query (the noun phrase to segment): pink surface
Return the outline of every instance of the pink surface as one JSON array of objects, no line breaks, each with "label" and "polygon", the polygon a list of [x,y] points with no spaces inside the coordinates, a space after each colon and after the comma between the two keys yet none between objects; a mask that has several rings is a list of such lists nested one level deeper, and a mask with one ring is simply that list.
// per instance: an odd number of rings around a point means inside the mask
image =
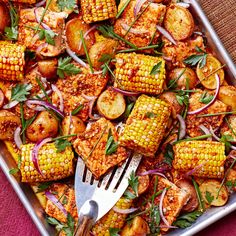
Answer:
[{"label": "pink surface", "polygon": [[[10,184],[1,170],[0,171],[0,236],[39,236],[40,234],[26,211],[12,188]],[[225,236],[231,236],[236,235],[236,213],[234,212],[221,220],[212,225],[206,229],[198,233],[197,235],[202,236],[210,236],[214,235]]]}]

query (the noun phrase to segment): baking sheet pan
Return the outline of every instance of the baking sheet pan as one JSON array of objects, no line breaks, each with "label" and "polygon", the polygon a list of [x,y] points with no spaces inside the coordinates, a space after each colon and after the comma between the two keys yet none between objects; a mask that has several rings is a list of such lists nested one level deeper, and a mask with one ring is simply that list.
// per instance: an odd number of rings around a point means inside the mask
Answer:
[{"label": "baking sheet pan", "polygon": [[[7,150],[6,146],[0,142],[0,166],[23,204],[40,232],[44,236],[51,236],[56,235],[55,229],[46,222],[45,217],[45,213],[35,195],[32,190],[27,184],[21,183],[18,178],[13,176],[9,174],[9,169],[16,167],[16,165],[11,155]],[[236,68],[230,57],[226,51],[214,30],[201,8],[199,4],[196,0],[186,0],[185,2],[190,3],[190,9],[195,19],[202,27],[203,31],[207,37],[208,44],[213,50],[222,63],[226,64],[225,71],[227,81],[235,85],[236,85]],[[209,209],[190,227],[185,229],[177,229],[167,235],[171,236],[189,236],[194,234],[205,228],[216,221],[235,210],[236,210],[236,194],[232,194],[229,201],[225,206],[221,207],[217,207]]]}]

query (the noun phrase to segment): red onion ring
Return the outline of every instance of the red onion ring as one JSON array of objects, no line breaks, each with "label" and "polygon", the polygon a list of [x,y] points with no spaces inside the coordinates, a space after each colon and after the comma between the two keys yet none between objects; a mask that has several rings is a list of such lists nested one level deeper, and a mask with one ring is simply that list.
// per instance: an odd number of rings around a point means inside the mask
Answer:
[{"label": "red onion ring", "polygon": [[56,85],[52,84],[51,86],[53,91],[56,93],[59,98],[60,102],[60,104],[59,108],[62,113],[64,110],[64,100],[61,92],[57,87]]},{"label": "red onion ring", "polygon": [[3,109],[10,109],[16,106],[19,102],[17,101],[12,101],[7,104],[3,106]]},{"label": "red onion ring", "polygon": [[37,170],[40,175],[43,175],[42,171],[40,169],[38,162],[38,153],[40,148],[45,144],[53,140],[51,139],[53,138],[46,138],[42,140],[38,142],[37,142],[33,148],[31,155],[32,161],[36,170]]},{"label": "red onion ring", "polygon": [[176,229],[179,228],[177,226],[173,226],[169,225],[171,226],[164,225],[160,225],[157,227],[161,228],[165,228]]},{"label": "red onion ring", "polygon": [[203,166],[205,163],[203,163],[199,165],[194,168],[186,173],[185,174],[186,178],[187,177],[191,175]]},{"label": "red onion ring", "polygon": [[[43,93],[41,93],[36,96],[38,97],[35,96],[32,98],[37,99],[37,97],[41,98],[41,99],[45,97],[45,94]],[[52,90],[50,89],[46,91],[47,95],[50,95],[52,92]]]},{"label": "red onion ring", "polygon": [[19,127],[17,127],[14,133],[14,141],[16,145],[18,148],[19,150],[21,146],[22,145],[22,141],[20,136],[21,130],[21,128]]},{"label": "red onion ring", "polygon": [[176,116],[180,123],[180,126],[179,139],[183,139],[185,137],[186,133],[186,125],[185,121],[181,115],[177,114]]},{"label": "red onion ring", "polygon": [[82,66],[86,68],[88,68],[88,65],[77,56],[76,55],[67,45],[66,47],[66,52],[78,63]]},{"label": "red onion ring", "polygon": [[[97,27],[97,25],[95,25],[93,26],[84,33],[83,37],[86,39],[88,39],[88,37],[89,33],[96,29]],[[78,50],[80,50],[82,45],[82,41],[80,40],[78,48]]]},{"label": "red onion ring", "polygon": [[59,200],[55,197],[56,196],[49,191],[47,189],[45,192],[45,196],[52,202],[53,202],[54,205],[58,207],[58,209],[59,209],[63,212],[66,217],[68,214],[66,210]]},{"label": "red onion ring", "polygon": [[[199,125],[199,127],[206,135],[211,134],[208,128],[203,125]],[[210,138],[207,138],[207,140],[212,141],[212,137],[208,137]]]},{"label": "red onion ring", "polygon": [[101,71],[95,71],[92,73],[90,74],[99,75],[97,74],[102,74],[103,73],[102,69]]},{"label": "red onion ring", "polygon": [[210,133],[214,138],[215,139],[218,141],[220,141],[220,139],[215,133],[212,127],[210,125],[210,130],[209,128]]},{"label": "red onion ring", "polygon": [[215,74],[216,83],[217,85],[214,97],[213,98],[209,103],[202,107],[196,110],[188,112],[189,115],[192,115],[197,114],[203,111],[213,104],[215,101],[219,93],[220,87],[220,79],[218,75],[219,74]]},{"label": "red onion ring", "polygon": [[146,32],[142,31],[141,33],[139,29],[130,28],[130,26],[125,23],[121,23],[122,28],[126,31],[130,31],[128,32],[135,34],[147,33],[149,31],[144,31]]},{"label": "red onion ring", "polygon": [[180,3],[176,3],[177,5],[185,8],[189,8],[190,6],[190,4],[188,3],[182,2],[178,2]]},{"label": "red onion ring", "polygon": [[35,4],[36,7],[40,7],[44,5],[46,2],[46,0],[43,0]]},{"label": "red onion ring", "polygon": [[97,98],[96,96],[89,96],[84,94],[80,95],[85,99],[89,101],[89,115],[90,119],[95,120],[101,119],[100,118],[100,116],[96,117],[93,115],[92,114],[92,110],[95,102]]},{"label": "red onion ring", "polygon": [[176,41],[174,39],[169,32],[162,27],[158,25],[156,27],[158,31],[172,43],[175,45],[177,45]]},{"label": "red onion ring", "polygon": [[165,217],[163,213],[163,202],[165,195],[167,191],[166,188],[165,188],[162,193],[160,199],[159,207],[160,215],[160,216],[162,220],[165,224],[166,226],[170,226],[169,223]]},{"label": "red onion ring", "polygon": [[72,134],[71,133],[71,130],[73,126],[72,115],[71,111],[69,114],[69,130],[68,135]]},{"label": "red onion ring", "polygon": [[34,8],[34,14],[37,22],[38,24],[39,22],[42,27],[47,30],[51,30],[51,28],[46,24],[42,22],[40,23],[40,22],[40,18],[37,13],[38,8],[36,8],[38,7]]},{"label": "red onion ring", "polygon": [[232,155],[229,155],[229,157],[235,160],[236,160],[236,157]]},{"label": "red onion ring", "polygon": [[138,208],[133,208],[125,209],[121,209],[115,206],[112,208],[115,212],[122,214],[129,214],[134,212],[138,210]]},{"label": "red onion ring", "polygon": [[152,169],[154,170],[149,170],[138,174],[138,176],[143,176],[151,174],[158,175],[166,179],[167,179],[165,175],[163,173],[159,172],[161,170],[157,169]]},{"label": "red onion ring", "polygon": [[142,6],[147,0],[137,0],[135,5],[134,8],[134,16],[136,17],[140,11]]},{"label": "red onion ring", "polygon": [[131,92],[119,89],[120,88],[115,87],[111,87],[113,90],[126,96],[137,96],[141,93],[135,92]]}]

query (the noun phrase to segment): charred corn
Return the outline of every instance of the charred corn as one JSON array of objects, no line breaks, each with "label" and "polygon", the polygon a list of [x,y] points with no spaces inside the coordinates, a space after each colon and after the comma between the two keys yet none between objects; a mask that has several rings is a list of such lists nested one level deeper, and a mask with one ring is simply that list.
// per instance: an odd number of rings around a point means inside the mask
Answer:
[{"label": "charred corn", "polygon": [[116,82],[115,86],[119,87],[121,89],[134,92],[138,92],[150,94],[158,94],[162,92],[165,79],[165,62],[162,58],[145,55],[138,54],[134,53],[121,53],[116,55],[116,68],[115,72]]},{"label": "charred corn", "polygon": [[225,152],[225,146],[223,143],[212,141],[184,141],[174,145],[174,156],[173,167],[180,171],[187,172],[193,170],[192,176],[193,175],[201,177],[216,178],[222,178],[224,175],[224,163],[226,159]]},{"label": "charred corn", "polygon": [[[12,2],[19,3],[23,3],[32,4],[36,3],[36,0],[11,0]],[[0,0],[4,2],[9,2],[9,0]]]},{"label": "charred corn", "polygon": [[82,1],[81,2],[81,6],[83,19],[86,23],[90,23],[94,22],[101,21],[115,17],[117,13],[116,1],[114,0],[98,0],[92,1],[88,0],[84,0]]},{"label": "charred corn", "polygon": [[24,76],[24,67],[25,63],[24,56],[25,47],[20,45],[14,44],[4,41],[0,41],[0,78],[4,80],[20,81],[23,80]]},{"label": "charred corn", "polygon": [[132,204],[132,200],[121,197],[115,205],[115,207],[109,211],[106,215],[99,220],[92,229],[92,232],[97,236],[110,236],[109,229],[110,228],[115,228],[120,229],[124,226],[125,222],[125,217],[126,219],[127,214],[121,214],[114,210],[118,209],[122,209],[120,210],[128,209],[130,208]]},{"label": "charred corn", "polygon": [[49,143],[41,147],[38,153],[38,161],[39,167],[42,173],[42,176],[35,168],[32,159],[32,151],[35,144],[27,144],[21,146],[21,164],[20,169],[22,178],[22,182],[36,182],[51,181],[60,179],[65,178],[73,174],[73,161],[74,155],[72,149],[69,147],[66,148],[64,152],[59,153],[55,152],[58,151],[53,143]]},{"label": "charred corn", "polygon": [[126,123],[124,131],[120,139],[120,144],[128,148],[133,150],[146,156],[154,156],[163,137],[168,121],[170,114],[171,109],[169,105],[165,102],[159,99],[153,97],[149,97],[145,95],[141,95],[137,100],[133,109]]}]

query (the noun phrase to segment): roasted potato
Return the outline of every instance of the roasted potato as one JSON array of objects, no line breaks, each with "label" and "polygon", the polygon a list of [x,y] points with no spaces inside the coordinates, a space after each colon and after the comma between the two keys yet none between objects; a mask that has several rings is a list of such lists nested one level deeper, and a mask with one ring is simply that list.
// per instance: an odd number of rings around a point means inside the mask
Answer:
[{"label": "roasted potato", "polygon": [[48,79],[52,79],[57,77],[57,66],[58,62],[57,59],[48,59],[50,60],[46,60],[40,61],[38,63],[38,70],[42,76],[47,78]]},{"label": "roasted potato", "polygon": [[[193,89],[196,85],[198,81],[197,77],[194,71],[190,68],[176,68],[170,72],[169,76],[169,80],[173,80],[174,82],[176,79],[177,88],[182,89],[186,89],[187,80],[188,78],[189,89]],[[177,79],[178,77],[178,81]]]},{"label": "roasted potato", "polygon": [[221,135],[229,135],[231,136],[233,140],[230,142],[236,142],[236,115],[230,115],[229,117],[228,115],[227,122],[224,122],[222,126],[221,127],[220,131]]},{"label": "roasted potato", "polygon": [[[67,22],[66,26],[66,30],[65,32],[68,45],[72,51],[79,55],[85,55],[84,49],[82,43],[81,45],[80,31],[82,31],[84,35],[90,28],[90,26],[84,22],[81,18],[75,18]],[[90,49],[95,42],[95,38],[94,33],[93,31],[89,33],[87,37],[84,37],[85,43],[88,50],[90,50]]]},{"label": "roasted potato", "polygon": [[219,196],[218,194],[221,184],[220,182],[216,180],[208,179],[209,180],[205,180],[199,187],[201,193],[203,198],[206,203],[212,206],[221,206],[225,205],[228,199],[228,194],[227,190],[225,186],[222,186],[221,191],[220,189]]},{"label": "roasted potato", "polygon": [[58,131],[58,122],[56,118],[51,115],[48,111],[43,111],[39,113],[39,114],[33,122],[26,130],[26,135],[31,142],[36,142],[48,137],[55,137]]},{"label": "roasted potato", "polygon": [[100,114],[107,118],[108,119],[112,120],[117,118],[121,116],[124,113],[126,106],[125,100],[123,95],[117,92],[110,88],[106,90],[99,96],[99,97],[97,101],[97,108]]},{"label": "roasted potato", "polygon": [[20,118],[13,113],[6,110],[1,110],[0,113],[0,140],[13,140],[14,136],[14,132],[17,127],[21,125],[21,123]]},{"label": "roasted potato", "polygon": [[224,70],[221,68],[220,70],[221,64],[218,59],[211,55],[207,55],[206,62],[205,67],[204,65],[201,69],[200,67],[200,63],[199,62],[196,71],[198,77],[201,83],[205,88],[210,89],[215,89],[216,87],[216,83],[215,74],[217,73],[220,78],[220,84],[222,84],[224,80]]},{"label": "roasted potato", "polygon": [[0,3],[0,33],[3,33],[5,28],[6,27],[10,25],[10,20],[9,11],[5,4],[4,3]]},{"label": "roasted potato", "polygon": [[75,116],[71,116],[71,119],[70,116],[66,116],[63,120],[62,123],[62,127],[61,125],[63,135],[76,134],[83,133],[86,128],[86,127],[83,121],[79,118]]},{"label": "roasted potato", "polygon": [[236,88],[233,86],[221,86],[220,89],[218,97],[218,99],[224,103],[232,108],[232,110],[236,110]]},{"label": "roasted potato", "polygon": [[122,230],[120,234],[122,236],[145,236],[150,233],[150,231],[149,227],[147,223],[142,217],[138,216],[136,216],[129,225],[128,222]]},{"label": "roasted potato", "polygon": [[176,118],[176,115],[181,113],[182,107],[178,102],[176,98],[176,94],[173,92],[165,92],[160,95],[160,99],[164,100],[165,101],[171,105],[172,114],[173,118]]},{"label": "roasted potato", "polygon": [[91,61],[93,65],[96,69],[100,69],[100,68],[103,63],[98,60],[101,59],[102,55],[107,54],[112,56],[113,58],[114,52],[115,50],[118,45],[118,42],[115,40],[111,39],[108,39],[101,41],[94,44],[91,48],[89,52],[89,54]]},{"label": "roasted potato", "polygon": [[232,169],[230,169],[226,178],[226,184],[231,188],[232,188],[233,191],[236,191],[236,170]]},{"label": "roasted potato", "polygon": [[196,192],[194,187],[190,181],[185,179],[180,179],[175,183],[179,188],[183,189],[188,193],[190,197],[187,203],[183,206],[182,210],[187,212],[191,212],[198,208],[198,200]]},{"label": "roasted potato", "polygon": [[5,96],[2,90],[0,88],[0,108],[2,108],[5,98]]},{"label": "roasted potato", "polygon": [[173,38],[178,41],[180,40],[184,40],[188,38],[192,35],[194,28],[194,21],[192,16],[188,9],[185,8],[181,6],[175,4],[171,4],[167,9],[164,21],[164,25],[167,31],[169,31]]}]

